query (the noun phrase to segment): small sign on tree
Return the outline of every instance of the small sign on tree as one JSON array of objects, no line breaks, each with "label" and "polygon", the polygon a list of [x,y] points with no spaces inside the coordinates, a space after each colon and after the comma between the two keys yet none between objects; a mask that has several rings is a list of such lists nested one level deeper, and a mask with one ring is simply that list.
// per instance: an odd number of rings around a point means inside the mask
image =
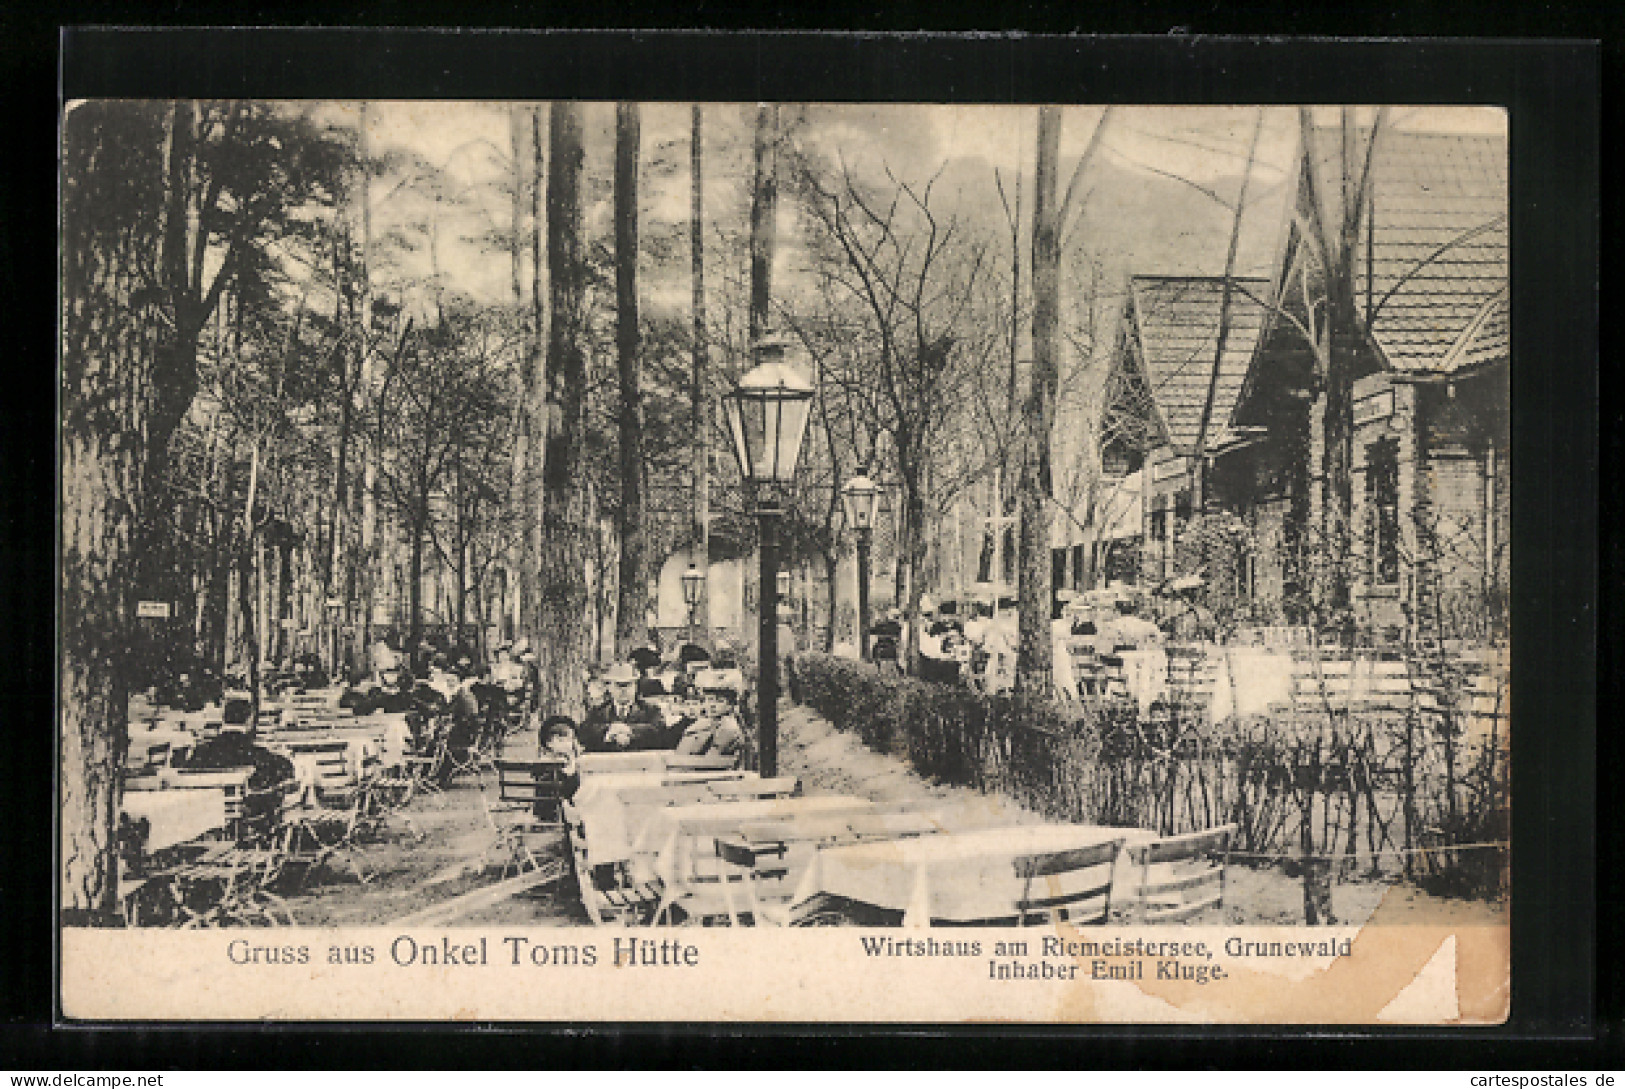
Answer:
[{"label": "small sign on tree", "polygon": [[138,618],[151,619],[169,619],[171,615],[171,604],[166,601],[142,600],[137,603],[136,614]]}]

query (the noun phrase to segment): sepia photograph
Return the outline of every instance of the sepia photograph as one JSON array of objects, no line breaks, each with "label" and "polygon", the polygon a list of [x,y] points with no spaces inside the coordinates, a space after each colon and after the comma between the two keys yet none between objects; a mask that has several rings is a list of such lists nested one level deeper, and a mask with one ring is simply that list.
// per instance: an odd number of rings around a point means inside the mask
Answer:
[{"label": "sepia photograph", "polygon": [[[1041,1021],[1157,1018],[1498,1023],[1509,1003],[1511,371],[1507,112],[1477,106],[1202,106],[95,98],[64,104],[60,151],[60,553],[58,847],[64,1010],[70,1016],[458,1016],[465,977],[548,970],[548,996],[490,983],[500,1016],[557,1018],[922,1017],[953,1008]],[[390,1004],[291,997],[318,972],[390,980]],[[729,1006],[726,981],[792,962],[796,992]],[[888,1003],[881,967],[920,963]]]}]

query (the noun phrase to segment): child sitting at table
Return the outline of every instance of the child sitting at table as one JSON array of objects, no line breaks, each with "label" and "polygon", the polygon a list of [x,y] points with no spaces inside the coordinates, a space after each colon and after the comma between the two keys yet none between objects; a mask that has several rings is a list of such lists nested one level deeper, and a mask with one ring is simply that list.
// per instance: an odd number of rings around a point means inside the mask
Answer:
[{"label": "child sitting at table", "polygon": [[543,757],[563,760],[562,779],[562,797],[566,800],[572,800],[580,785],[579,759],[582,751],[576,733],[576,724],[570,716],[554,715],[546,718],[540,729],[540,750]]}]

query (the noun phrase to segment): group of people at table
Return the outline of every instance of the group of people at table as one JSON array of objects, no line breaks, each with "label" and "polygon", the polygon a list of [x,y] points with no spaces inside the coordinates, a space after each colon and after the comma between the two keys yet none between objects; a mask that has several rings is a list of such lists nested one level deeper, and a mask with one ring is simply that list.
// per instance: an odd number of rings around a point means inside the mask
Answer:
[{"label": "group of people at table", "polygon": [[[506,739],[517,726],[546,754],[566,761],[572,776],[580,753],[667,750],[689,755],[740,756],[748,745],[738,703],[745,679],[737,667],[715,668],[706,651],[692,646],[668,666],[651,647],[635,651],[632,659],[586,676],[586,711],[581,720],[539,714],[533,652],[523,640],[499,645],[484,667],[475,667],[468,654],[432,653],[416,669],[385,642],[372,649],[373,672],[349,686],[300,691],[297,677],[272,675],[256,715],[246,692],[216,684],[209,690],[200,674],[183,672],[132,697],[126,783],[130,794],[145,793],[145,787],[194,785],[202,780],[181,773],[248,771],[243,787],[249,809],[281,804],[268,793],[290,782],[309,788],[310,769],[295,750],[343,740],[353,776],[363,775],[365,765],[398,769],[409,754],[428,752],[440,739],[465,748],[486,735]],[[125,809],[158,822],[170,811],[201,811],[200,795],[184,808],[176,799],[135,798]],[[447,779],[457,766],[448,762],[433,772]],[[190,828],[200,817],[177,822]]]},{"label": "group of people at table", "polygon": [[[1051,626],[1057,687],[1068,694],[1078,693],[1073,659],[1159,648],[1167,640],[1197,640],[1211,637],[1211,617],[1187,596],[1189,587],[1179,586],[1162,594],[1159,620],[1150,619],[1151,603],[1119,589],[1094,595],[1089,599],[1073,596],[1059,605]],[[1017,602],[1010,598],[999,599],[997,608],[983,601],[938,605],[926,598],[916,627],[923,678],[948,683],[970,683],[990,693],[1006,692],[1013,684],[1019,636]],[[900,666],[906,630],[895,610],[874,626],[871,638],[872,657],[883,666],[895,662]]]}]

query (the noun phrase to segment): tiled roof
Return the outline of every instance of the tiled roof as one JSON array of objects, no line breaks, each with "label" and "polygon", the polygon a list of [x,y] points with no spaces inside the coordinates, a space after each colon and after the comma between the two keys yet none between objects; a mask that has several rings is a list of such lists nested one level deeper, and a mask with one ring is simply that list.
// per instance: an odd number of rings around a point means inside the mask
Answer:
[{"label": "tiled roof", "polygon": [[[1176,454],[1186,456],[1194,452],[1205,404],[1214,373],[1224,281],[1222,277],[1167,277],[1135,276],[1131,284],[1131,312],[1145,364],[1145,375]],[[1266,295],[1269,281],[1258,278],[1233,278],[1228,325],[1205,443],[1209,451],[1234,439],[1227,425],[1262,328],[1264,310],[1256,300]]]},{"label": "tiled roof", "polygon": [[[1498,316],[1475,331],[1474,344],[1452,351],[1508,285],[1507,144],[1496,136],[1419,133],[1385,128],[1379,132],[1372,167],[1372,265],[1373,339],[1397,373],[1444,374],[1493,358],[1495,347],[1506,347],[1506,311],[1503,299]],[[1335,209],[1342,176],[1338,152],[1339,129],[1316,128],[1313,141],[1322,209]],[[1366,302],[1366,236],[1363,230],[1357,248],[1357,303],[1363,313]],[[1359,131],[1354,146],[1363,153],[1369,131]]]}]

